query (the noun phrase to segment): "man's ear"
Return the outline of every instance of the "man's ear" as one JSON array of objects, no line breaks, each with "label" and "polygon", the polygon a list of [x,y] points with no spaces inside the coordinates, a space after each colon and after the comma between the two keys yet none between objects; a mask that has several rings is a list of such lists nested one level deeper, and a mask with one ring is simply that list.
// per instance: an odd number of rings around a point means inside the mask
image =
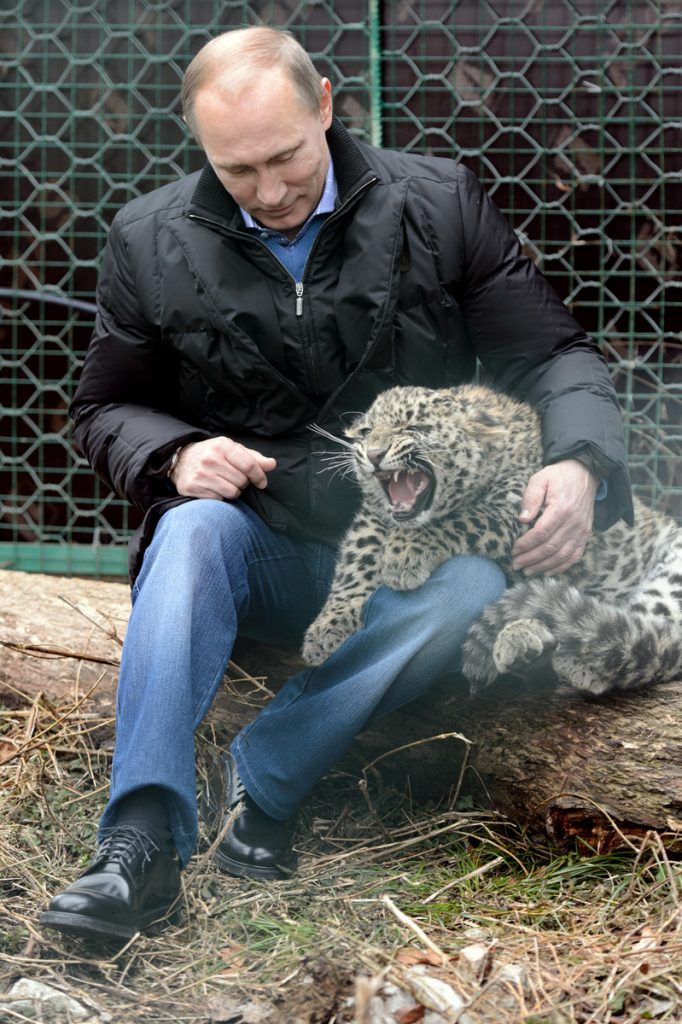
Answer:
[{"label": "man's ear", "polygon": [[332,119],[333,108],[332,97],[332,87],[329,78],[321,78],[321,85],[320,113],[322,125],[325,131],[330,127]]}]

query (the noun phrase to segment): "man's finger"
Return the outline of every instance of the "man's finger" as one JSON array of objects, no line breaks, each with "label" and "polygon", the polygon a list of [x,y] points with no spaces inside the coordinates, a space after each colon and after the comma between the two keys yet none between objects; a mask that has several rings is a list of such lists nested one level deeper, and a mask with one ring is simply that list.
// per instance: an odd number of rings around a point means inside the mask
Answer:
[{"label": "man's finger", "polygon": [[543,515],[533,528],[516,539],[513,549],[514,558],[532,551],[537,548],[548,544],[558,546],[561,542],[561,538],[557,536],[551,516]]},{"label": "man's finger", "polygon": [[[249,483],[261,489],[267,485],[267,472],[273,471],[277,462],[272,458],[263,455],[259,452],[232,441],[225,439],[227,443],[224,452],[225,461],[229,467],[234,467],[244,478],[240,485],[242,489]],[[234,474],[230,475],[226,474],[227,478],[236,481]]]},{"label": "man's finger", "polygon": [[544,574],[558,574],[563,572],[579,561],[582,556],[584,549],[577,548],[572,550],[568,553],[563,551],[539,560],[523,567],[521,570],[525,576],[532,576]]},{"label": "man's finger", "polygon": [[575,533],[568,533],[554,534],[550,540],[544,543],[537,544],[525,552],[518,554],[514,553],[512,564],[514,570],[523,571],[527,574],[534,574],[549,571],[558,572],[579,560],[583,554],[587,543],[588,535],[582,530]]},{"label": "man's finger", "polygon": [[519,517],[522,522],[531,522],[535,519],[542,509],[546,499],[547,488],[545,483],[534,476],[529,482],[523,495]]}]

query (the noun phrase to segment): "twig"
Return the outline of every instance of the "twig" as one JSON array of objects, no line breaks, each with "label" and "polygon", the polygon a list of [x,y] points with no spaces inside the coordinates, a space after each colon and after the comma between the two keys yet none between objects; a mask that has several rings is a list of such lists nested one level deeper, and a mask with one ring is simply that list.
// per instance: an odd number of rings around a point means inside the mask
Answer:
[{"label": "twig", "polygon": [[4,640],[0,640],[0,645],[16,652],[39,658],[69,658],[117,667],[121,664],[119,660],[96,655],[92,655],[81,651],[75,651],[65,648],[40,644],[21,643]]},{"label": "twig", "polygon": [[41,745],[46,742],[45,738],[47,734],[64,721],[88,699],[102,680],[103,676],[100,676],[83,697],[71,708],[59,716],[52,722],[43,729],[34,737],[24,743],[11,753],[0,759],[0,766],[2,766],[24,753]]},{"label": "twig", "polygon": [[[275,696],[275,692],[265,685],[264,680],[267,676],[258,677],[251,674],[231,659],[228,663],[227,672],[228,676],[227,683],[247,682],[251,683],[267,697],[272,698]],[[233,678],[230,673],[234,671],[238,674]]]},{"label": "twig", "polygon": [[474,878],[479,877],[505,862],[503,857],[498,856],[486,864],[463,875],[445,885],[431,894],[422,901],[425,904],[429,903],[450,889],[458,885]]},{"label": "twig", "polygon": [[[462,783],[464,767],[466,763],[471,742],[467,737],[455,732],[450,732],[424,738],[401,745],[381,754],[362,768],[362,778],[358,784],[370,811],[382,832],[386,837],[390,835],[383,823],[371,799],[369,789],[368,772],[384,759],[392,755],[430,742],[453,738],[463,741],[466,749],[464,761],[456,787],[456,794],[458,794]],[[450,801],[451,806],[454,801]]]},{"label": "twig", "polygon": [[374,846],[365,846],[355,847],[349,850],[319,858],[318,865],[328,865],[361,855],[370,860],[377,856],[382,856],[387,854],[409,849],[424,842],[446,834],[458,831],[463,835],[467,833],[464,827],[465,819],[458,821],[426,833],[404,840],[378,844]]},{"label": "twig", "polygon": [[369,790],[368,782],[366,777],[358,781],[358,786],[367,804],[369,811],[382,833],[388,839],[392,838],[383,821],[372,800]]},{"label": "twig", "polygon": [[[112,640],[122,647],[124,641],[119,637],[115,626],[111,625],[107,628],[93,618],[82,608],[63,595],[59,595],[59,598],[71,608],[83,616],[88,621]],[[98,610],[98,613],[105,619],[111,622],[108,616]]]},{"label": "twig", "polygon": [[396,918],[399,922],[411,930],[425,946],[441,958],[443,964],[447,963],[449,959],[448,955],[431,939],[415,921],[399,909],[389,896],[385,894],[381,896],[381,901]]},{"label": "twig", "polygon": [[454,738],[460,740],[466,744],[468,749],[472,744],[472,741],[462,734],[455,732],[449,732],[424,738],[401,745],[383,753],[364,766],[362,770],[364,776],[372,768],[382,760],[392,755],[417,746],[436,741]]}]

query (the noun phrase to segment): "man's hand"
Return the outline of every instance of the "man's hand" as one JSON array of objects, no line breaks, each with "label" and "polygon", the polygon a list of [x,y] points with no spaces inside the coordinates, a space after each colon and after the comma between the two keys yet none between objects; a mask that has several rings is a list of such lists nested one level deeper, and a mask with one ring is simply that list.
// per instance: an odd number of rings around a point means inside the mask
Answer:
[{"label": "man's hand", "polygon": [[597,478],[579,460],[569,459],[547,466],[532,476],[524,494],[520,521],[530,523],[539,515],[533,527],[516,541],[513,551],[513,568],[521,570],[528,576],[562,573],[581,558],[592,530],[595,497],[598,486]]},{"label": "man's hand", "polygon": [[188,444],[182,450],[169,478],[181,496],[234,500],[239,497],[244,489],[250,484],[261,489],[267,486],[266,473],[275,469],[276,461],[225,437],[218,437]]}]

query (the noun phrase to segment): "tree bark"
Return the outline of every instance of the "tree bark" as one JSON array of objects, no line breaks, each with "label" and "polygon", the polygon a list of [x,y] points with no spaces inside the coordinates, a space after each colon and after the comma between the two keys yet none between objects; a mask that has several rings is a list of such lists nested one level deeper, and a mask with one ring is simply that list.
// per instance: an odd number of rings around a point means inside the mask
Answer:
[{"label": "tree bark", "polygon": [[[635,694],[598,698],[556,694],[549,680],[505,679],[480,698],[469,699],[465,680],[455,674],[439,682],[426,697],[367,727],[348,752],[343,767],[372,786],[408,784],[417,798],[443,799],[470,796],[561,847],[602,852],[638,841],[649,831],[657,832],[667,849],[682,849],[682,679]],[[11,703],[43,694],[59,702],[79,699],[91,690],[89,708],[110,717],[114,702],[118,659],[129,613],[129,594],[127,584],[0,571],[0,700]],[[301,663],[296,653],[240,642],[208,724],[227,737],[242,727]]]}]

